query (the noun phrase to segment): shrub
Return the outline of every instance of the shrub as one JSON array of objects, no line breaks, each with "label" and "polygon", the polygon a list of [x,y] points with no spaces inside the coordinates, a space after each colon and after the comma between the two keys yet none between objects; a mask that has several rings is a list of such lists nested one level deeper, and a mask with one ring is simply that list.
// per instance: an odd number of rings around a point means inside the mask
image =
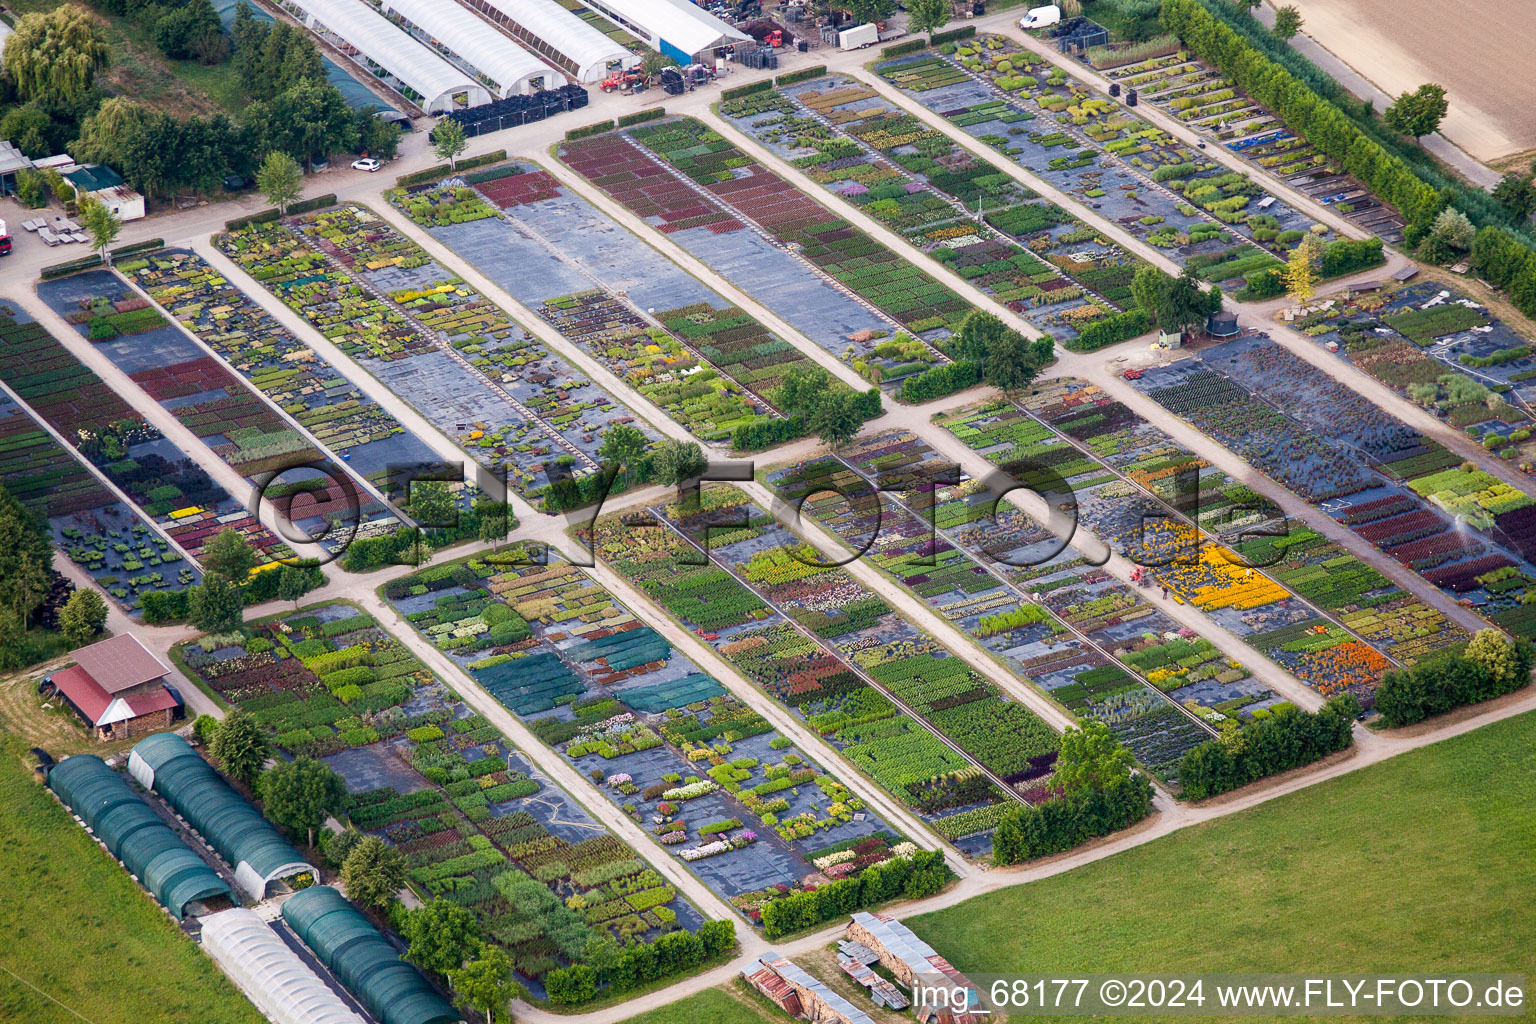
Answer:
[{"label": "shrub", "polygon": [[1198,800],[1244,786],[1265,777],[1299,767],[1351,746],[1353,724],[1361,706],[1352,696],[1342,695],[1331,698],[1320,711],[1311,714],[1293,706],[1277,709],[1274,713],[1227,737],[1207,742],[1185,753],[1178,771],[1183,799]]},{"label": "shrub", "polygon": [[1150,813],[1153,790],[1149,781],[1141,774],[1134,774],[1128,779],[1081,795],[1057,797],[1035,806],[1013,808],[1004,812],[993,837],[993,862],[998,865],[1009,865],[1071,849],[1091,839],[1107,835],[1136,823]]}]

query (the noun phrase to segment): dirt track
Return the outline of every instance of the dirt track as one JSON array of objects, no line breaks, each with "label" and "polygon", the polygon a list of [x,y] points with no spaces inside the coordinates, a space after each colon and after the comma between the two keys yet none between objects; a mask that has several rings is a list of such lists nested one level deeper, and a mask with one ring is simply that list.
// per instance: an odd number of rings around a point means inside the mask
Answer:
[{"label": "dirt track", "polygon": [[1303,31],[1393,97],[1429,81],[1446,87],[1451,105],[1441,133],[1479,160],[1488,161],[1536,147],[1536,79],[1530,75],[1531,54],[1536,53],[1536,15],[1525,0],[1464,0],[1450,8],[1433,0],[1286,0],[1304,15]]}]

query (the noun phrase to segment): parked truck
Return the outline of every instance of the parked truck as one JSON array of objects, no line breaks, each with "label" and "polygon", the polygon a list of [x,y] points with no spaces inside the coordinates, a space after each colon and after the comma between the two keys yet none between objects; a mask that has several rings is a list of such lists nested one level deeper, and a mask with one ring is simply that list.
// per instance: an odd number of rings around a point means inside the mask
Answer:
[{"label": "parked truck", "polygon": [[838,43],[840,49],[845,51],[868,47],[873,44],[878,43],[880,38],[878,26],[873,23],[867,23],[839,32]]},{"label": "parked truck", "polygon": [[12,252],[13,242],[4,220],[0,220],[0,256],[7,256]]},{"label": "parked truck", "polygon": [[1057,24],[1061,21],[1061,11],[1058,5],[1053,4],[1030,9],[1025,16],[1019,23],[1020,28],[1028,30],[1042,28]]}]

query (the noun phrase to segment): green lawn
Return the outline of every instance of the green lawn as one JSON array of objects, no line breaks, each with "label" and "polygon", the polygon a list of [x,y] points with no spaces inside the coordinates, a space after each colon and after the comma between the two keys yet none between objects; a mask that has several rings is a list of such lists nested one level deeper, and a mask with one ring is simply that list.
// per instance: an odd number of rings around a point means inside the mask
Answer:
[{"label": "green lawn", "polygon": [[622,1024],[760,1024],[783,1024],[793,1019],[770,1005],[767,1000],[737,981],[726,985],[710,989],[666,1006],[628,1019]]},{"label": "green lawn", "polygon": [[[916,932],[962,970],[981,974],[1132,971],[1341,972],[1511,971],[1536,976],[1536,876],[1536,715],[1527,713],[1213,822],[1183,831],[1062,875],[977,898],[945,911],[907,919]],[[701,1024],[710,1005],[701,996],[629,1022],[633,1024]]]},{"label": "green lawn", "polygon": [[32,782],[22,741],[0,736],[0,807],[4,807],[4,826],[0,828],[0,933],[7,937],[0,949],[0,1020],[44,1024],[136,1024],[195,1021],[199,1024],[263,1024],[264,1019],[177,926],[69,816],[44,788]]}]

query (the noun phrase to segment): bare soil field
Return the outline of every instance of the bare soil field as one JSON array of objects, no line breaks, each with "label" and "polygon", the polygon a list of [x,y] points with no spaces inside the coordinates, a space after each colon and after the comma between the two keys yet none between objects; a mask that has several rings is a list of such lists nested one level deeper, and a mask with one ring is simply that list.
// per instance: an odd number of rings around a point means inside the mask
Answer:
[{"label": "bare soil field", "polygon": [[1536,147],[1536,77],[1531,74],[1532,55],[1536,53],[1536,11],[1527,0],[1466,0],[1449,7],[1435,0],[1284,0],[1304,15],[1303,31],[1393,97],[1429,81],[1447,88],[1450,108],[1441,133],[1477,159],[1487,162]]}]

